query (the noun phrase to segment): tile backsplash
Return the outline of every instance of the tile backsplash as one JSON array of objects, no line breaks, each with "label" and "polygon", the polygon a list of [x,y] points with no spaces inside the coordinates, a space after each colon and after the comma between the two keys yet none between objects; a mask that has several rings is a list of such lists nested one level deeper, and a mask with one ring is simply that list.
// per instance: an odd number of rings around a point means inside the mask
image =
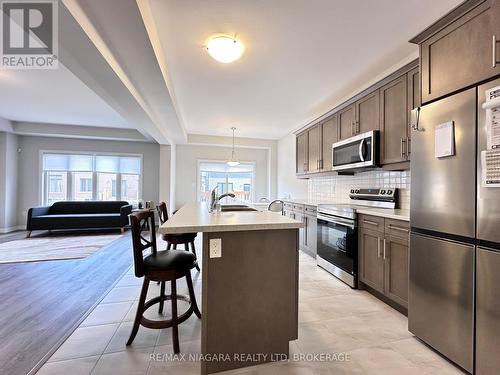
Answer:
[{"label": "tile backsplash", "polygon": [[358,173],[354,175],[341,175],[326,177],[311,178],[308,182],[308,199],[316,201],[321,201],[326,200],[341,203],[349,202],[349,192],[352,187],[366,188],[399,188],[399,198],[398,207],[404,209],[410,209],[410,180],[411,176],[410,171],[387,171],[379,169],[365,172]]}]

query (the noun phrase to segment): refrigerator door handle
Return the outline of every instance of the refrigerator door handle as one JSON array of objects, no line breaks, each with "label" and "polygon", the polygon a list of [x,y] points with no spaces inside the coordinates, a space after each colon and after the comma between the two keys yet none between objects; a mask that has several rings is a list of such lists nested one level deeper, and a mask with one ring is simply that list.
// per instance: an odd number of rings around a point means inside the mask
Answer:
[{"label": "refrigerator door handle", "polygon": [[420,110],[422,109],[419,107],[415,107],[411,112],[411,126],[412,130],[417,131],[421,131],[424,129],[420,129],[419,126]]}]

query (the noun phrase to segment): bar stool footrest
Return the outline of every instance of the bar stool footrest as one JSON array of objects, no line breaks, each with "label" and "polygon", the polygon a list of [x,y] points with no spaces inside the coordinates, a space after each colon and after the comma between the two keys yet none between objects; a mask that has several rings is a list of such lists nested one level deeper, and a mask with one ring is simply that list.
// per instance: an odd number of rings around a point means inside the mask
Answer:
[{"label": "bar stool footrest", "polygon": [[[141,325],[148,328],[157,329],[169,328],[172,327],[172,319],[166,320],[152,320],[147,318],[143,315],[140,322]],[[183,301],[189,303],[189,308],[182,314],[177,317],[177,323],[178,325],[187,320],[194,312],[194,308],[189,297],[185,295],[177,295],[177,300]],[[151,299],[146,302],[144,306],[144,310],[143,314],[145,313],[147,309],[159,303],[163,300],[171,300],[173,296],[169,295],[165,295],[164,297],[159,296]]]}]

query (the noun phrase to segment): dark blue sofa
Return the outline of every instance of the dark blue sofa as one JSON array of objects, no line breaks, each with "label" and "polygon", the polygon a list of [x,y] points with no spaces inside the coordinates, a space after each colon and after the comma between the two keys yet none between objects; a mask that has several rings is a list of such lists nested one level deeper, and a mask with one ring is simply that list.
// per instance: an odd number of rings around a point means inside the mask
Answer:
[{"label": "dark blue sofa", "polygon": [[56,202],[51,206],[29,208],[26,229],[28,232],[27,236],[28,238],[33,230],[95,229],[108,228],[120,228],[122,232],[129,222],[128,216],[132,211],[132,206],[125,201],[64,201],[60,202]]}]

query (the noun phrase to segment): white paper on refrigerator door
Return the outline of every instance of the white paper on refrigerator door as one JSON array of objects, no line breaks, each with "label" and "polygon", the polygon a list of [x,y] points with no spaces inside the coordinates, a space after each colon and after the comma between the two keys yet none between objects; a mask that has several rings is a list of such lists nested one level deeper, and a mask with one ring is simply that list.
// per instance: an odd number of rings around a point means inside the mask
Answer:
[{"label": "white paper on refrigerator door", "polygon": [[482,187],[500,187],[500,149],[494,149],[492,150],[483,150],[481,153],[482,177]]},{"label": "white paper on refrigerator door", "polygon": [[455,144],[454,129],[454,125],[453,120],[442,124],[436,125],[435,132],[435,157],[438,158],[444,157],[451,156],[455,155]]},{"label": "white paper on refrigerator door", "polygon": [[482,106],[483,109],[486,110],[486,124],[485,124],[487,136],[487,150],[495,149],[500,147],[500,86],[485,91],[486,97],[486,102]]}]

